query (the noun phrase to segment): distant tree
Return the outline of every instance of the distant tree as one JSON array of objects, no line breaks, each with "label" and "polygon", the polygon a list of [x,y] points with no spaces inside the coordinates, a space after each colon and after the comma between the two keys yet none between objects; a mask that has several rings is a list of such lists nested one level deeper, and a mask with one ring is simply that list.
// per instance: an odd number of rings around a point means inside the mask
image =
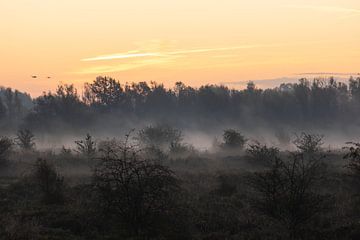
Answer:
[{"label": "distant tree", "polygon": [[11,88],[7,88],[4,92],[4,96],[5,102],[8,112],[9,117],[12,118],[14,114],[14,96],[13,92]]},{"label": "distant tree", "polygon": [[293,143],[299,150],[305,153],[313,153],[320,152],[323,144],[323,136],[315,134],[311,134],[303,133],[299,136],[297,136]]},{"label": "distant tree", "polygon": [[360,101],[360,77],[359,77],[355,79],[354,77],[350,77],[349,82],[349,90],[353,101],[357,103]]},{"label": "distant tree", "polygon": [[22,129],[17,131],[16,143],[21,149],[26,150],[32,150],[35,146],[35,137],[33,133],[28,129]]},{"label": "distant tree", "polygon": [[85,139],[75,141],[76,147],[76,152],[85,155],[83,156],[92,157],[95,155],[96,151],[96,142],[95,142],[90,134],[86,134],[86,135]]},{"label": "distant tree", "polygon": [[2,120],[6,119],[7,115],[7,109],[3,102],[2,98],[0,96],[0,121],[4,121]]},{"label": "distant tree", "polygon": [[61,151],[60,153],[64,156],[70,156],[72,151],[71,150],[71,149],[64,146],[62,146]]},{"label": "distant tree", "polygon": [[137,139],[142,146],[147,147],[155,147],[164,150],[168,151],[172,146],[179,146],[182,140],[182,134],[180,130],[171,127],[167,125],[156,125],[154,126],[149,126],[139,131],[137,138]]},{"label": "distant tree", "polygon": [[123,95],[123,89],[118,81],[112,78],[108,77],[97,77],[93,83],[87,84],[85,86],[85,91],[84,98],[85,96],[85,101],[91,104],[98,104],[101,106],[105,106],[109,107],[117,105],[121,103]]},{"label": "distant tree", "polygon": [[256,86],[254,82],[253,81],[249,81],[247,84],[247,86],[246,90],[249,92],[254,92],[256,90]]},{"label": "distant tree", "polygon": [[239,132],[233,129],[226,129],[228,130],[224,130],[223,137],[223,146],[227,148],[234,149],[243,149],[247,141],[245,137]]},{"label": "distant tree", "polygon": [[81,101],[76,89],[73,84],[60,84],[57,88],[55,93],[48,92],[39,97],[34,100],[35,105],[31,112],[25,117],[26,126],[30,128],[51,132],[55,132],[61,129],[66,129],[66,127],[77,127],[75,128],[85,127],[87,123],[92,122],[86,105]]},{"label": "distant tree", "polygon": [[279,157],[280,151],[278,148],[273,147],[269,147],[265,145],[260,144],[259,142],[255,142],[255,143],[249,145],[248,149],[246,151],[249,156],[250,156],[251,160],[252,163],[257,164],[263,165],[268,167],[279,161]]},{"label": "distant tree", "polygon": [[348,147],[344,147],[345,150],[347,150],[347,152],[344,156],[344,159],[347,159],[348,161],[347,167],[350,169],[355,176],[360,177],[360,143],[350,142],[347,143]]}]

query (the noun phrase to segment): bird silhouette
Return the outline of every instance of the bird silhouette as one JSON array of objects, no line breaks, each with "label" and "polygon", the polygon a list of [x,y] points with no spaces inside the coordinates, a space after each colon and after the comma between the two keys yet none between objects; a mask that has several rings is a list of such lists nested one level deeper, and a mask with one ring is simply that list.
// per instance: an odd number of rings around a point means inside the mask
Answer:
[{"label": "bird silhouette", "polygon": [[35,75],[30,76],[33,78],[37,78],[37,76]]}]

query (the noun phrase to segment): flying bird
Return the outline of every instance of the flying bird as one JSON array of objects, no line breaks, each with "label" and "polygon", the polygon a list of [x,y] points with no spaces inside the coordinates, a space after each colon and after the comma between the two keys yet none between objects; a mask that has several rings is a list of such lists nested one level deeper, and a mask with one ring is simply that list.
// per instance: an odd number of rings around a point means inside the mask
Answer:
[{"label": "flying bird", "polygon": [[35,75],[30,76],[33,78],[37,78],[37,76]]}]

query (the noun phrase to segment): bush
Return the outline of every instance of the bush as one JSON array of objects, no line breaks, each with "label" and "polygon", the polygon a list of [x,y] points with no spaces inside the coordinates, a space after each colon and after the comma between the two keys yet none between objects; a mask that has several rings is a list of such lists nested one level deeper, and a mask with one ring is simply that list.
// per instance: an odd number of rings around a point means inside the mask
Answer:
[{"label": "bush", "polygon": [[[311,148],[304,148],[305,154],[303,152],[297,153],[292,153],[288,161],[277,157],[267,154],[268,158],[264,160],[272,165],[266,171],[255,173],[251,182],[254,189],[258,196],[253,201],[256,209],[257,209],[266,216],[275,221],[280,223],[285,229],[287,233],[287,238],[292,239],[297,239],[307,232],[305,228],[310,227],[309,224],[314,217],[325,209],[325,202],[326,196],[319,193],[320,183],[324,177],[323,171],[324,167],[321,155],[319,158],[315,151],[310,157],[308,152],[317,149],[313,143],[306,142],[306,146],[311,146]],[[253,148],[254,155],[263,155],[263,148]]]},{"label": "bush", "polygon": [[76,147],[76,152],[77,152],[87,157],[92,157],[95,155],[96,151],[96,142],[95,142],[90,134],[87,134],[85,138],[86,139],[75,141]]},{"label": "bush", "polygon": [[42,202],[46,204],[59,204],[64,202],[64,196],[63,192],[64,188],[64,179],[58,174],[53,165],[49,164],[46,160],[42,159],[38,159],[34,167],[33,172],[33,177],[39,189],[42,194]]},{"label": "bush", "polygon": [[7,137],[0,137],[0,165],[5,165],[7,163],[9,154],[13,145],[13,141]]},{"label": "bush", "polygon": [[279,157],[280,152],[278,148],[272,147],[267,147],[266,145],[262,145],[258,142],[253,143],[255,144],[250,144],[248,150],[247,148],[247,153],[250,155],[251,163],[258,165],[270,167]]},{"label": "bush", "polygon": [[226,148],[233,149],[243,149],[247,141],[243,135],[239,132],[233,129],[226,129],[228,130],[224,130],[223,137],[223,142],[222,146]]},{"label": "bush", "polygon": [[157,125],[155,126],[149,126],[139,131],[137,138],[140,144],[144,147],[148,147],[152,148],[154,147],[158,148],[163,151],[169,151],[172,147],[173,146],[179,146],[182,140],[182,135],[181,131],[166,125]]},{"label": "bush", "polygon": [[167,223],[163,221],[172,210],[173,204],[173,200],[172,195],[179,191],[177,181],[170,169],[161,165],[157,161],[146,158],[140,155],[140,150],[133,146],[129,146],[128,139],[129,135],[127,135],[126,141],[116,147],[109,145],[106,149],[102,149],[103,156],[99,159],[99,163],[95,169],[94,174],[94,182],[97,190],[102,199],[104,206],[115,219],[119,219],[122,226],[126,231],[129,236],[140,237],[162,234],[159,226]]},{"label": "bush", "polygon": [[16,139],[16,142],[19,147],[24,150],[32,150],[35,146],[35,137],[33,133],[28,129],[24,129],[18,131]]}]

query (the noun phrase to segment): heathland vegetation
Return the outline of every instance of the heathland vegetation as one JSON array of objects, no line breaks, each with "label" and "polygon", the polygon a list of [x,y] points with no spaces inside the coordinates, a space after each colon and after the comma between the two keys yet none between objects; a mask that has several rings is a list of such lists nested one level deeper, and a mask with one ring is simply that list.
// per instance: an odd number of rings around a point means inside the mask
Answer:
[{"label": "heathland vegetation", "polygon": [[[0,116],[1,122],[0,153],[0,240],[54,239],[220,239],[360,239],[359,207],[360,173],[360,144],[352,139],[328,147],[326,133],[350,130],[356,135],[360,114],[360,79],[350,79],[348,84],[339,83],[332,79],[310,81],[303,79],[295,84],[285,84],[273,89],[260,90],[252,82],[243,90],[231,90],[223,86],[204,86],[196,89],[178,82],[172,90],[155,83],[121,84],[112,78],[99,77],[92,83],[86,84],[81,96],[73,85],[60,85],[55,93],[48,92],[35,99],[26,94],[6,88],[0,91]],[[205,149],[198,148],[195,141],[187,141],[189,133],[206,132],[213,143]],[[265,130],[273,133],[274,144],[264,141],[260,133]],[[61,139],[68,135],[65,144],[61,141],[50,147],[43,142],[50,138]],[[213,129],[222,129],[215,141]]]}]

